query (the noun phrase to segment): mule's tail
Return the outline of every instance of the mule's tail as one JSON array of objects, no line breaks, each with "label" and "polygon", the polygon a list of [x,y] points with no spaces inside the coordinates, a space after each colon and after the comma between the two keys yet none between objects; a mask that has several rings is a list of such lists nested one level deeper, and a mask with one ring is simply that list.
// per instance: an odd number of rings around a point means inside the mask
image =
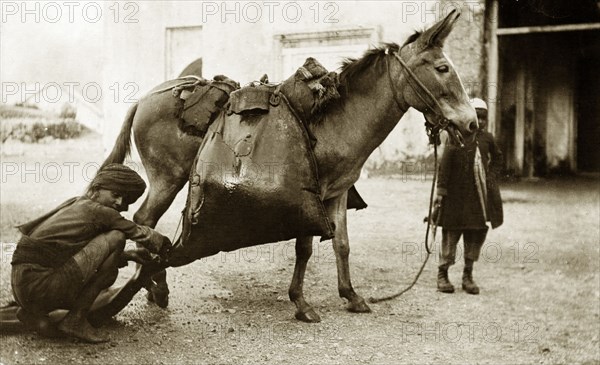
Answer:
[{"label": "mule's tail", "polygon": [[101,169],[107,165],[113,163],[123,163],[126,157],[130,154],[131,148],[131,133],[134,117],[138,107],[138,103],[136,103],[127,111],[126,117],[116,141],[112,151],[102,164],[100,168]]}]

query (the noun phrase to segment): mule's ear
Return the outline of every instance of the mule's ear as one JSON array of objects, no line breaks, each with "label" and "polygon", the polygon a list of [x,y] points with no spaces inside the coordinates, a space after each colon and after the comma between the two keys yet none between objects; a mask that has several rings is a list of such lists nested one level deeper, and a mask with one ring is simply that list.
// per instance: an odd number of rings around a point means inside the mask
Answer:
[{"label": "mule's ear", "polygon": [[430,47],[435,46],[442,47],[445,40],[451,31],[456,21],[460,15],[460,11],[457,9],[453,9],[444,19],[438,22],[434,25],[425,31],[419,38],[419,42],[422,47]]}]

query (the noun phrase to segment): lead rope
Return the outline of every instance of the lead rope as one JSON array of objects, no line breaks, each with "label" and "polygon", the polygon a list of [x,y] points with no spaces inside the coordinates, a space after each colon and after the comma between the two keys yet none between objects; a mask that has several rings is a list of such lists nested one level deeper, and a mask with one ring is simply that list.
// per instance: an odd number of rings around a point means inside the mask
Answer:
[{"label": "lead rope", "polygon": [[174,242],[180,227],[183,220],[183,215],[182,213],[178,222],[178,224],[174,233],[173,232],[173,237],[171,241],[172,242]]},{"label": "lead rope", "polygon": [[[424,261],[414,279],[410,285],[398,293],[380,298],[369,298],[369,302],[376,303],[393,299],[400,296],[411,289],[415,285],[423,271],[426,264],[427,263],[431,253],[428,240],[432,218],[433,198],[435,186],[437,178],[438,163],[437,158],[437,143],[434,142],[434,171],[430,195],[428,215],[426,232],[425,239],[425,246],[427,254]],[[437,218],[433,230],[433,239],[435,242],[436,229],[442,212],[438,212]]]}]

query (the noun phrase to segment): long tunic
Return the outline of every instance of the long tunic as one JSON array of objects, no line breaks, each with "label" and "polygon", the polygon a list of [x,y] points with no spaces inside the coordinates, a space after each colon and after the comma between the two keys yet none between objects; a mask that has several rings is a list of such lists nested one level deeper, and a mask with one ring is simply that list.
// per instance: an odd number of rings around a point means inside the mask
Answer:
[{"label": "long tunic", "polygon": [[[439,177],[437,185],[438,195],[444,196],[442,213],[440,225],[446,229],[454,230],[477,229],[482,229],[486,227],[486,219],[491,222],[493,229],[502,224],[503,217],[501,200],[496,178],[502,167],[502,155],[492,135],[488,132],[478,131],[474,140],[466,144],[463,148],[449,144],[445,147],[440,163]],[[486,173],[487,199],[484,204],[486,208],[486,214],[484,214],[476,184],[474,168],[476,149],[480,150],[481,160]]]}]

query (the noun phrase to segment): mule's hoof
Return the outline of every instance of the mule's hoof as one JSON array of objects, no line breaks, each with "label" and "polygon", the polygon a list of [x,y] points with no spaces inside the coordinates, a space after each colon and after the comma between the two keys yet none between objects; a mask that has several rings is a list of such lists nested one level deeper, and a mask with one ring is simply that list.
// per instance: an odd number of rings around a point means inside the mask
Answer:
[{"label": "mule's hoof", "polygon": [[370,307],[368,306],[364,300],[365,299],[360,299],[360,300],[348,303],[347,309],[349,312],[358,313],[370,313],[371,311]]},{"label": "mule's hoof", "polygon": [[309,310],[303,311],[298,310],[295,315],[295,318],[301,321],[309,323],[317,323],[321,322],[321,319],[319,315],[311,308],[307,309]]},{"label": "mule's hoof", "polygon": [[161,308],[167,308],[169,300],[169,290],[167,289],[162,289],[157,286],[153,286],[151,290],[149,290],[146,296],[148,301],[152,302],[156,304]]}]

